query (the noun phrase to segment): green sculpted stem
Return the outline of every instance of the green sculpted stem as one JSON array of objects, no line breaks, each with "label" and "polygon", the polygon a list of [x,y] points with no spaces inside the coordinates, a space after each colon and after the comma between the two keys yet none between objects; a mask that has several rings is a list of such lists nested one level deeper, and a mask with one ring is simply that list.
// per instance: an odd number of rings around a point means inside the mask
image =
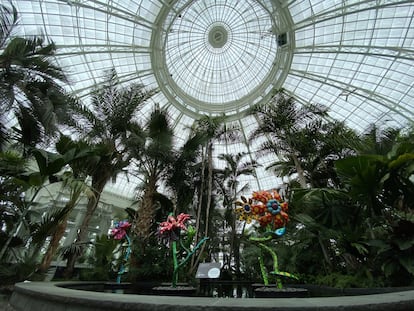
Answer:
[{"label": "green sculpted stem", "polygon": [[[266,245],[262,243],[259,243],[259,247],[265,250],[271,254],[273,261],[273,272],[279,272],[278,265],[278,259],[276,253],[271,248]],[[276,284],[278,288],[282,288],[283,287],[282,285],[281,278],[277,277],[276,278]],[[265,285],[269,285],[267,284],[265,283]]]},{"label": "green sculpted stem", "polygon": [[172,245],[173,264],[173,274],[172,283],[172,287],[177,287],[178,277],[178,271],[179,267],[177,257],[177,242],[173,240]]},{"label": "green sculpted stem", "polygon": [[187,250],[187,254],[185,258],[178,262],[177,255],[177,241],[172,241],[172,245],[173,265],[173,270],[172,287],[177,287],[178,279],[178,273],[180,268],[185,265],[198,248],[200,248],[203,243],[208,239],[208,237],[204,237],[203,239],[199,241],[197,245],[190,251]]}]

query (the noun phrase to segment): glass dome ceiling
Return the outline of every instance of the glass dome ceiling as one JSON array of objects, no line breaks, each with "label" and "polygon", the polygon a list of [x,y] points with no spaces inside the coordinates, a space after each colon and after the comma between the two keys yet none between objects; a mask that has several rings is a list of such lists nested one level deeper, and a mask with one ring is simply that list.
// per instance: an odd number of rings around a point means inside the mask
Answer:
[{"label": "glass dome ceiling", "polygon": [[[56,43],[58,50],[56,61],[71,77],[70,90],[86,102],[93,86],[101,82],[104,71],[115,67],[123,84],[138,82],[160,91],[153,100],[168,109],[174,123],[178,146],[188,133],[185,128],[202,115],[214,116],[224,114],[241,127],[242,137],[248,137],[256,122],[254,118],[243,116],[243,112],[252,104],[268,100],[273,90],[283,87],[287,92],[294,95],[300,104],[319,103],[329,107],[331,117],[343,121],[356,130],[364,130],[372,122],[401,127],[414,123],[414,1],[378,0],[192,0],[11,0],[20,13],[20,35],[44,34]],[[258,179],[246,178],[252,189],[267,189],[280,185],[282,181],[263,169],[273,158],[265,157],[258,160],[262,165],[257,171]],[[241,143],[215,146],[215,155],[245,151],[253,158],[258,144]],[[115,192],[131,197],[136,183],[118,179]],[[147,107],[141,113],[146,116],[152,108]],[[216,166],[223,165],[217,160]]]}]

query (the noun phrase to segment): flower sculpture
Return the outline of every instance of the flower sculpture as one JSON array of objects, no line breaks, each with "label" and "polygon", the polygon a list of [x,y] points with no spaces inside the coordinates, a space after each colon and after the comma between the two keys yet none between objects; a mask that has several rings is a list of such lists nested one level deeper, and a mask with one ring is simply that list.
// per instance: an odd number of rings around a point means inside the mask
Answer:
[{"label": "flower sculpture", "polygon": [[[179,269],[187,263],[189,259],[193,256],[195,252],[209,237],[205,237],[198,242],[191,250],[190,247],[186,247],[183,243],[182,233],[185,232],[186,234],[187,245],[190,245],[196,233],[193,227],[186,224],[191,217],[187,214],[182,213],[175,217],[171,214],[167,217],[167,221],[160,223],[157,233],[160,239],[167,247],[171,248],[172,252],[173,264],[173,268],[172,287],[177,287],[178,279],[178,273]],[[185,251],[186,255],[183,259],[179,260],[178,257],[177,243],[179,243],[180,247]]]},{"label": "flower sculpture", "polygon": [[191,217],[187,214],[181,213],[176,218],[171,215],[167,216],[167,221],[161,223],[159,227],[158,234],[161,239],[164,240],[165,244],[169,247],[171,241],[178,241],[180,237],[180,230],[187,231],[186,223]]},{"label": "flower sculpture", "polygon": [[121,283],[121,277],[124,272],[125,274],[125,266],[128,261],[131,251],[131,241],[127,233],[127,230],[131,227],[131,223],[127,221],[120,221],[114,223],[114,227],[111,229],[110,233],[112,237],[116,240],[122,240],[125,238],[127,242],[127,247],[123,261],[120,266],[118,270],[117,279],[117,283]]},{"label": "flower sculpture", "polygon": [[286,225],[289,219],[288,212],[288,203],[283,200],[280,194],[276,191],[260,191],[253,192],[251,199],[243,196],[239,199],[235,201],[235,211],[240,221],[244,221],[249,224],[256,221],[259,225],[257,232],[260,235],[249,237],[249,240],[257,243],[261,250],[259,258],[259,262],[262,276],[265,286],[269,285],[268,275],[264,264],[263,255],[265,251],[271,254],[273,261],[273,270],[269,273],[276,276],[277,287],[282,288],[281,276],[289,277],[297,279],[297,277],[287,272],[279,271],[277,255],[265,242],[269,241],[274,238],[282,236],[286,231]]}]

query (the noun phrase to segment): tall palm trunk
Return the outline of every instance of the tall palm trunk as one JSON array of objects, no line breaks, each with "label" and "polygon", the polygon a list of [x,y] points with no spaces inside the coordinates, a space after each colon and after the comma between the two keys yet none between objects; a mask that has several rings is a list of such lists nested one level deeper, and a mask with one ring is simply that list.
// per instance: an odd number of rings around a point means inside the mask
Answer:
[{"label": "tall palm trunk", "polygon": [[[89,198],[87,204],[85,216],[79,229],[75,243],[78,243],[82,253],[85,245],[82,245],[88,241],[89,224],[98,205],[102,191],[105,186],[111,175],[107,171],[106,174],[98,180],[92,182],[92,190],[94,195]],[[73,252],[68,256],[65,272],[64,274],[65,278],[71,278],[73,275],[75,264],[80,254],[75,252]]]},{"label": "tall palm trunk", "polygon": [[156,191],[156,178],[149,178],[148,182],[145,189],[141,206],[138,210],[136,214],[136,224],[134,230],[138,239],[142,241],[146,241],[149,237],[151,233],[151,228],[154,221],[154,195]]},{"label": "tall palm trunk", "polygon": [[236,275],[238,276],[241,274],[240,265],[240,239],[236,231],[236,219],[235,215],[232,214],[230,222],[230,226],[231,230],[229,234],[229,244],[230,248],[229,253],[228,267],[230,268],[231,266],[231,262],[234,262],[234,266]]},{"label": "tall palm trunk", "polygon": [[66,203],[65,208],[66,212],[65,217],[61,220],[57,226],[50,242],[47,250],[45,254],[39,267],[39,271],[44,274],[49,268],[52,260],[57,251],[60,242],[64,234],[67,227],[67,221],[71,212],[72,212],[82,192],[82,188],[78,188],[72,191],[70,201]]},{"label": "tall palm trunk", "polygon": [[[208,148],[208,181],[207,198],[206,215],[205,224],[204,237],[207,237],[209,233],[210,213],[210,209],[212,198],[213,173],[213,158],[212,154],[213,148],[212,144],[210,141]],[[204,249],[205,244],[204,243],[201,250],[200,251],[200,255]]]},{"label": "tall palm trunk", "polygon": [[[199,236],[201,220],[201,214],[203,202],[204,189],[205,179],[205,161],[206,155],[203,153],[201,169],[201,181],[199,193],[198,198],[199,198],[197,206],[196,226],[194,230],[198,233],[195,235],[195,243],[197,246],[197,244],[201,237]],[[195,269],[198,261],[198,258],[194,255],[191,259],[191,263],[190,268],[189,275],[191,275]]]},{"label": "tall palm trunk", "polygon": [[[148,182],[146,183],[141,205],[137,210],[134,216],[132,230],[134,233],[133,242],[135,247],[140,254],[145,254],[148,241],[152,233],[152,226],[154,222],[154,195],[156,192],[156,188],[157,178],[155,174],[155,170],[152,170],[151,176],[148,178]],[[141,264],[138,258],[138,254],[132,251],[130,257],[130,263],[131,267],[138,268]]]},{"label": "tall palm trunk", "polygon": [[300,163],[298,158],[297,158],[296,154],[292,153],[290,154],[294,162],[297,174],[298,174],[299,183],[303,189],[305,189],[307,188],[307,184],[303,169]]},{"label": "tall palm trunk", "polygon": [[[210,209],[212,197],[213,169],[212,157],[212,153],[213,147],[211,142],[208,143],[207,152],[208,169],[207,184],[207,193],[206,211],[204,223],[204,237],[208,237],[209,232],[210,214]],[[194,270],[196,266],[197,267],[201,259],[201,257],[204,251],[206,243],[203,243],[196,259],[191,267],[190,272],[191,274]],[[202,237],[198,237],[199,241]]]},{"label": "tall palm trunk", "polygon": [[46,273],[48,270],[55,254],[56,254],[60,241],[62,238],[64,234],[67,227],[67,221],[69,216],[69,212],[65,217],[58,225],[54,234],[50,242],[47,250],[38,269],[40,273]]}]

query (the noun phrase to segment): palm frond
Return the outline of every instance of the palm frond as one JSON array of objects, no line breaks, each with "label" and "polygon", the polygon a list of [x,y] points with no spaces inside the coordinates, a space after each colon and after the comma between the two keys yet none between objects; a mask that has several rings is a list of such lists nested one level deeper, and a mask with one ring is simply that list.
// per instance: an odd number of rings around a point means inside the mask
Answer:
[{"label": "palm frond", "polygon": [[14,5],[13,6],[9,0],[10,7],[4,4],[0,4],[0,49],[3,49],[7,41],[8,41],[12,34],[13,29],[15,28],[18,22],[18,15],[17,10]]},{"label": "palm frond", "polygon": [[45,241],[46,237],[51,235],[55,232],[57,228],[57,224],[62,221],[70,210],[67,206],[62,208],[55,208],[50,211],[44,216],[42,217],[41,221],[37,223],[33,226],[33,230],[31,236],[34,243],[42,243]]},{"label": "palm frond", "polygon": [[19,124],[19,128],[15,127],[14,130],[18,135],[18,139],[24,146],[28,146],[33,147],[43,139],[44,135],[41,127],[39,122],[34,115],[32,109],[24,107],[25,106],[20,106],[16,112],[16,116]]},{"label": "palm frond", "polygon": [[89,245],[93,244],[92,242],[88,241],[86,242],[81,242],[83,243],[76,242],[71,244],[67,246],[64,246],[59,249],[58,253],[61,254],[64,259],[66,259],[74,254],[76,254],[77,257],[80,257],[82,254],[84,250],[85,245]]}]

